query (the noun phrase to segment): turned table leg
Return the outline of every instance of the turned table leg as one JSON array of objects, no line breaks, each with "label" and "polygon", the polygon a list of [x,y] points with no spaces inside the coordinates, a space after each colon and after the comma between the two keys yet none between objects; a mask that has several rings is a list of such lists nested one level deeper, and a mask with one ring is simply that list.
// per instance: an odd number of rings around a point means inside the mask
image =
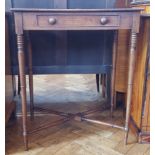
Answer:
[{"label": "turned table leg", "polygon": [[29,34],[27,35],[28,49],[28,60],[29,74],[29,86],[30,100],[30,111],[31,119],[35,118],[34,117],[34,105],[33,90],[33,78],[32,63],[32,51],[31,42]]},{"label": "turned table leg", "polygon": [[99,89],[100,82],[99,84],[99,78],[100,74],[96,74],[96,80],[97,92],[101,91]]},{"label": "turned table leg", "polygon": [[18,74],[18,95],[20,95],[21,88],[20,85],[20,76]]},{"label": "turned table leg", "polygon": [[115,84],[115,77],[116,67],[116,63],[117,49],[118,35],[118,31],[115,31],[114,37],[113,48],[112,59],[112,63],[111,78],[111,117],[113,117],[114,102],[115,96],[115,88],[114,90]]},{"label": "turned table leg", "polygon": [[27,110],[26,95],[26,83],[25,68],[24,52],[23,41],[23,35],[21,34],[17,34],[17,39],[18,55],[19,67],[19,71],[21,86],[20,84],[21,88],[21,95],[22,111],[22,121],[23,131],[23,135],[25,147],[26,151],[28,148],[28,144],[27,129]]},{"label": "turned table leg", "polygon": [[128,67],[129,65],[128,72],[128,80],[127,91],[126,106],[126,113],[125,128],[126,133],[125,136],[125,144],[127,144],[128,135],[129,131],[129,127],[130,115],[131,101],[132,97],[132,93],[133,79],[134,70],[135,66],[136,54],[136,46],[137,34],[133,32],[131,34],[130,48],[129,57],[129,63]]}]

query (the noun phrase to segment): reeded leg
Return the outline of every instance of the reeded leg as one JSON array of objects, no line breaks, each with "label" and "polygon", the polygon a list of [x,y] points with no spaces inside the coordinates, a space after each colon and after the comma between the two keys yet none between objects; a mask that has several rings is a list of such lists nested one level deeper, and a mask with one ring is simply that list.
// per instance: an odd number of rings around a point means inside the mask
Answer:
[{"label": "reeded leg", "polygon": [[28,59],[29,73],[29,86],[30,100],[30,111],[31,119],[34,119],[34,106],[33,91],[33,79],[32,64],[32,51],[30,37],[28,34],[27,38],[28,42],[28,57],[29,61]]},{"label": "reeded leg", "polygon": [[129,57],[129,61],[128,76],[128,82],[127,91],[126,106],[126,113],[125,128],[126,133],[125,136],[125,144],[127,144],[128,135],[129,131],[129,126],[130,114],[131,100],[132,94],[133,78],[134,70],[135,66],[136,54],[136,46],[137,34],[133,32],[131,34],[131,39]]},{"label": "reeded leg", "polygon": [[21,86],[20,84],[21,88],[21,94],[22,110],[22,119],[23,133],[25,148],[27,151],[28,149],[28,144],[27,129],[27,110],[26,95],[26,83],[25,68],[24,52],[23,43],[23,35],[20,34],[19,36],[17,33],[17,38],[18,54],[19,67],[19,71]]},{"label": "reeded leg", "polygon": [[115,30],[114,39],[113,47],[112,60],[112,64],[111,79],[111,119],[113,116],[114,103],[115,97],[115,88],[114,90],[115,84],[115,77],[116,63],[117,49],[118,36],[118,32],[116,31]]}]

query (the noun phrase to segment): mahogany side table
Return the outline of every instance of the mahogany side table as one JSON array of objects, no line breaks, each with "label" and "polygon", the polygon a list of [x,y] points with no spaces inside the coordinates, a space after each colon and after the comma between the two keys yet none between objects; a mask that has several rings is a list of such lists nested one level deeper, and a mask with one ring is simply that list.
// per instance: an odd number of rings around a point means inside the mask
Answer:
[{"label": "mahogany side table", "polygon": [[[125,143],[127,143],[129,128],[129,124],[130,110],[132,90],[136,51],[136,42],[137,34],[139,31],[140,17],[140,13],[141,9],[136,8],[108,9],[23,9],[14,8],[16,9],[13,9],[15,21],[15,28],[17,36],[18,55],[19,67],[19,72],[21,84],[21,94],[22,110],[23,132],[24,142],[26,150],[28,150],[28,135],[38,131],[73,119],[82,121],[86,121],[103,125],[107,125],[113,127],[119,128],[125,131]],[[129,56],[129,61],[128,82],[126,104],[126,111],[125,126],[119,126],[112,123],[108,123],[100,121],[89,119],[85,117],[90,111],[75,114],[59,112],[52,110],[46,109],[42,109],[57,115],[62,115],[63,119],[46,126],[45,125],[33,131],[27,132],[27,112],[26,89],[25,69],[24,46],[24,31],[35,31],[39,30],[41,31],[52,30],[50,31],[73,30],[77,31],[80,30],[109,30],[114,31],[113,48],[111,72],[111,116],[112,116],[114,104],[113,105],[114,95],[115,71],[117,49],[117,31],[120,29],[130,29],[131,31],[130,49]],[[29,50],[29,73],[30,95],[30,102],[31,116],[33,119],[33,112],[35,108],[33,102],[33,72],[32,61],[32,52],[33,51]],[[100,69],[101,74],[105,66],[88,66],[81,71],[77,73],[82,73],[87,72],[87,70],[91,71],[92,67],[94,70]],[[69,73],[73,70],[78,70],[78,66],[63,66],[63,72],[65,69],[65,73]],[[61,74],[62,69],[57,67],[53,70],[58,70]],[[36,109],[42,110],[37,108]]]}]

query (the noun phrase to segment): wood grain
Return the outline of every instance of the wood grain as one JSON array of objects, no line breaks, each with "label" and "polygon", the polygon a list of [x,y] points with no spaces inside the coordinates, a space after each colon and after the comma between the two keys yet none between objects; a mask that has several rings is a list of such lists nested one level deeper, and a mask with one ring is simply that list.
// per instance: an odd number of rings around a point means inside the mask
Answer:
[{"label": "wood grain", "polygon": [[[50,155],[48,154],[59,155],[63,154],[70,155],[76,154],[79,155],[100,155],[119,154],[123,155],[127,154],[132,155],[135,153],[140,155],[143,154],[149,155],[149,144],[137,144],[135,135],[130,131],[129,138],[129,144],[124,146],[124,132],[117,129],[84,122],[76,122],[74,121],[42,131],[37,134],[30,136],[30,141],[29,145],[30,149],[27,153],[23,150],[23,146],[21,132],[21,116],[20,107],[18,107],[17,118],[16,123],[11,126],[8,126],[6,130],[6,154],[11,155],[19,154],[22,155],[27,154],[36,155]],[[35,100],[35,104],[48,108],[52,108],[70,112],[77,112],[80,110],[82,111],[93,106],[102,105],[104,101],[101,96],[96,92],[95,75],[41,75],[35,75],[34,78]],[[39,113],[35,112],[35,118],[32,122],[29,115],[28,120],[28,128],[30,129],[35,128],[44,123],[52,122],[58,119],[58,117],[53,115],[49,115],[44,113]],[[109,115],[109,110],[99,113],[94,114],[93,116],[101,120],[106,120],[110,122]],[[124,118],[122,116],[122,109],[117,109],[114,113],[114,120],[121,124],[124,122]],[[16,101],[20,102],[18,97]]]},{"label": "wood grain", "polygon": [[118,45],[117,49],[118,53],[117,51],[116,67],[116,76],[115,91],[118,92],[126,92],[127,86],[127,79],[128,73],[127,75],[128,69],[128,64],[129,48],[129,37],[130,31],[128,30],[119,30],[118,33]]},{"label": "wood grain", "polygon": [[[70,9],[71,10],[63,9],[13,9],[15,17],[15,24],[17,37],[18,55],[19,65],[19,69],[21,85],[21,89],[23,121],[23,134],[26,151],[28,149],[27,128],[27,124],[26,93],[25,69],[23,38],[23,31],[26,30],[83,30],[110,30],[127,29],[131,29],[132,32],[131,37],[131,42],[129,60],[128,80],[127,95],[127,101],[126,99],[127,107],[126,114],[125,129],[127,132],[125,141],[127,141],[129,127],[128,129],[130,113],[131,97],[132,91],[133,77],[135,62],[135,55],[136,41],[137,35],[135,34],[139,32],[140,9],[101,9],[103,10],[95,9],[74,9],[76,10]],[[97,18],[101,18],[100,21],[101,26],[93,23]],[[47,25],[46,21],[50,22],[48,23],[52,25],[52,26]],[[112,25],[107,24],[112,21]],[[40,23],[45,23],[44,27]],[[115,24],[116,22],[120,23],[116,26]],[[57,21],[57,18],[60,18],[60,20]],[[62,15],[65,18],[61,18]],[[61,22],[58,25],[57,22]],[[115,18],[118,16],[120,18]],[[29,16],[29,20],[27,20],[28,18]],[[48,20],[47,19],[48,16]]]},{"label": "wood grain", "polygon": [[142,107],[143,101],[143,92],[145,80],[145,72],[147,52],[148,42],[148,38],[147,36],[149,32],[148,26],[149,28],[149,20],[146,19],[146,21],[144,18],[145,22],[143,20],[143,24],[141,24],[141,27],[140,32],[138,37],[138,41],[136,65],[134,77],[133,93],[132,98],[132,108],[131,113],[134,120],[139,128],[140,128],[141,124]]}]

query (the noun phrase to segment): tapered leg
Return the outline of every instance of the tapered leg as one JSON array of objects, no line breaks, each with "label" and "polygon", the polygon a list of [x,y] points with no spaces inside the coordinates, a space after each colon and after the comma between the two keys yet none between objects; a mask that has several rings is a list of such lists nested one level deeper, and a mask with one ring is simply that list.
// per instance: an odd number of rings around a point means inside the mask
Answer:
[{"label": "tapered leg", "polygon": [[21,94],[22,110],[22,118],[23,134],[25,147],[26,151],[28,148],[28,144],[27,129],[27,110],[26,95],[26,83],[25,68],[24,52],[23,43],[23,35],[20,34],[19,36],[17,33],[17,41],[18,53],[19,69],[20,80],[21,86],[20,84],[21,88]]},{"label": "tapered leg", "polygon": [[99,92],[99,74],[96,74],[96,82],[97,88],[97,92]]},{"label": "tapered leg", "polygon": [[15,97],[16,95],[16,80],[15,76],[16,75],[12,76],[13,88],[13,93]]},{"label": "tapered leg", "polygon": [[100,79],[100,84],[102,85],[103,74],[101,74]]},{"label": "tapered leg", "polygon": [[116,31],[115,30],[114,40],[113,47],[112,60],[112,64],[111,79],[111,117],[113,117],[114,102],[115,98],[115,88],[114,90],[115,84],[115,77],[116,63],[117,49],[118,36],[118,32]]},{"label": "tapered leg", "polygon": [[30,37],[31,36],[27,35],[28,45],[28,59],[29,73],[29,85],[30,99],[30,111],[31,119],[35,118],[34,117],[34,106],[33,91],[33,79],[32,64],[32,51]]},{"label": "tapered leg", "polygon": [[18,95],[20,95],[21,88],[20,85],[20,76],[18,74]]},{"label": "tapered leg", "polygon": [[107,79],[105,78],[107,78],[107,74],[105,73],[100,75],[102,75],[101,78],[102,83],[101,81],[102,85],[102,95],[105,99],[107,102],[107,84],[106,83]]},{"label": "tapered leg", "polygon": [[133,78],[134,70],[135,66],[136,54],[136,46],[137,34],[133,32],[131,34],[130,52],[129,53],[129,61],[128,76],[127,94],[126,101],[126,113],[125,128],[126,132],[125,137],[125,144],[127,144],[128,135],[129,131],[129,126],[130,114],[131,100],[132,94]]}]

